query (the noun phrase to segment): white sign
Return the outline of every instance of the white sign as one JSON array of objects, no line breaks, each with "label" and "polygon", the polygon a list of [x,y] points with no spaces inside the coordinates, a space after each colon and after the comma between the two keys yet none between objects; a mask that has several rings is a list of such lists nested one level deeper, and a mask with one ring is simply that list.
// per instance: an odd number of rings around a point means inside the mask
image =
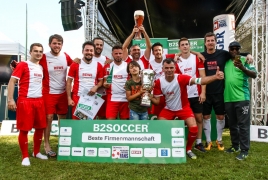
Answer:
[{"label": "white sign", "polygon": [[64,146],[70,146],[71,144],[71,137],[60,137],[59,140],[59,145]]},{"label": "white sign", "polygon": [[94,157],[98,156],[97,155],[97,148],[93,148],[90,147],[86,148],[85,149],[85,156]]},{"label": "white sign", "polygon": [[172,157],[185,157],[185,149],[183,148],[172,148]]},{"label": "white sign", "polygon": [[88,120],[93,120],[96,115],[104,102],[104,100],[99,96],[95,94],[96,95],[91,96],[87,94],[87,91],[82,93],[77,104],[76,109],[74,113],[74,117],[75,116],[81,119]]},{"label": "white sign", "polygon": [[82,133],[82,142],[85,143],[121,143],[140,144],[160,144],[161,142],[161,134],[157,133],[153,134],[154,133],[148,134],[150,133],[146,134],[139,133],[135,134],[125,133]]},{"label": "white sign", "polygon": [[143,149],[141,148],[131,148],[130,151],[130,157],[143,157]]},{"label": "white sign", "polygon": [[[16,124],[16,120],[3,120],[2,123],[1,128],[0,135],[17,135],[19,134],[19,130],[17,128]],[[53,135],[57,135],[59,134],[58,121],[52,121],[51,129],[51,133],[49,134]],[[29,131],[28,135],[33,135],[34,133],[34,129],[30,130],[32,131]]]},{"label": "white sign", "polygon": [[70,156],[70,147],[59,147],[58,154],[62,156]]},{"label": "white sign", "polygon": [[182,128],[171,128],[171,135],[174,136],[184,136],[184,129]]},{"label": "white sign", "polygon": [[268,126],[261,126],[251,125],[250,128],[250,140],[253,141],[264,142],[268,142]]},{"label": "white sign", "polygon": [[172,147],[184,147],[184,138],[172,138]]},{"label": "white sign", "polygon": [[72,147],[72,156],[83,156],[84,148],[82,147]]},{"label": "white sign", "polygon": [[111,155],[111,149],[109,148],[99,148],[98,151],[98,156],[101,157],[110,157]]},{"label": "white sign", "polygon": [[228,52],[228,48],[229,44],[235,40],[235,18],[233,14],[221,14],[223,15],[219,15],[213,18],[214,34],[216,35],[217,41],[217,49],[227,50]]},{"label": "white sign", "polygon": [[156,148],[144,148],[144,157],[157,157],[157,155]]}]

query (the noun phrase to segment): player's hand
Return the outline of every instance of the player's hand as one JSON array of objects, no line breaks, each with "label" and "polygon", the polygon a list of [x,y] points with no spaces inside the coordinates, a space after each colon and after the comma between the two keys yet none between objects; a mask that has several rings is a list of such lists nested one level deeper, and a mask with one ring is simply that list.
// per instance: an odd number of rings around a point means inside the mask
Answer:
[{"label": "player's hand", "polygon": [[143,34],[145,32],[145,28],[142,26],[138,27],[138,28]]},{"label": "player's hand", "polygon": [[8,109],[12,111],[16,111],[16,107],[17,108],[15,101],[13,100],[15,99],[11,100],[8,102]]},{"label": "player's hand", "polygon": [[253,62],[253,56],[250,54],[248,54],[246,58],[247,65],[248,64],[252,64]]},{"label": "player's hand", "polygon": [[174,59],[174,60],[177,64],[177,62],[182,62],[181,57],[180,59],[181,53],[176,53]]},{"label": "player's hand", "polygon": [[219,66],[217,66],[217,70],[215,75],[218,80],[220,80],[224,79],[224,74],[221,70],[220,72]]},{"label": "player's hand", "polygon": [[206,99],[206,94],[202,92],[199,97],[199,101],[201,105]]},{"label": "player's hand", "polygon": [[82,63],[81,62],[81,59],[80,58],[76,58],[72,61],[78,64]]},{"label": "player's hand", "polygon": [[96,86],[95,86],[91,88],[88,94],[88,95],[93,96],[97,91],[98,87]]},{"label": "player's hand", "polygon": [[240,69],[241,70],[245,69],[244,65],[243,65],[241,60],[234,60],[233,62],[234,66]]},{"label": "player's hand", "polygon": [[75,104],[73,100],[72,99],[68,99],[68,105],[71,106],[75,106]]},{"label": "player's hand", "polygon": [[113,62],[113,60],[109,59],[107,59],[104,63],[104,65],[109,64]]},{"label": "player's hand", "polygon": [[104,82],[103,85],[103,87],[108,88],[112,85],[110,84],[109,84],[106,82]]},{"label": "player's hand", "polygon": [[138,27],[134,27],[132,32],[135,33],[139,32],[139,28]]}]

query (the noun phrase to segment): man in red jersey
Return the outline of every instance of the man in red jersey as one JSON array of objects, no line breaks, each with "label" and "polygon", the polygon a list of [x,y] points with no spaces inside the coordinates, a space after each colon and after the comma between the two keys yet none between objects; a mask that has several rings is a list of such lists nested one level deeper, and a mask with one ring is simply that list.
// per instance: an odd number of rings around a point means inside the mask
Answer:
[{"label": "man in red jersey", "polygon": [[43,94],[45,106],[47,123],[47,127],[44,132],[44,147],[47,155],[52,157],[56,157],[56,153],[51,149],[49,141],[50,137],[51,126],[53,119],[53,115],[56,114],[58,115],[58,122],[61,119],[66,119],[66,115],[68,111],[68,104],[66,92],[65,87],[66,89],[66,83],[67,67],[71,65],[73,61],[68,54],[61,52],[62,47],[63,43],[63,37],[57,34],[55,34],[49,37],[49,47],[52,49],[48,52],[44,53],[42,59],[40,60],[40,64],[43,68],[44,75],[43,84]]},{"label": "man in red jersey", "polygon": [[[104,66],[104,73],[106,74],[104,77],[104,82],[103,86],[106,88],[107,94],[107,105],[106,114],[106,118],[109,120],[113,120],[117,118],[118,114],[119,114],[120,119],[129,119],[129,113],[128,102],[126,98],[126,91],[124,87],[128,77],[127,68],[127,63],[124,61],[122,61],[122,57],[123,53],[122,47],[117,45],[112,48],[112,54],[114,61],[111,63]],[[111,83],[107,83],[108,73],[112,76],[112,81]]]},{"label": "man in red jersey", "polygon": [[[176,70],[178,70],[174,73],[182,74],[186,74],[194,78],[205,77],[205,72],[204,65],[203,61],[200,61],[197,56],[191,53],[190,52],[190,43],[188,39],[186,38],[181,38],[179,41],[179,49],[181,53],[180,60],[181,61],[178,61],[176,65]],[[194,114],[198,129],[197,139],[196,142],[195,149],[200,150],[198,151],[205,152],[204,145],[203,147],[202,141],[203,115],[202,117],[203,109],[203,102],[205,101],[206,97],[206,86],[202,84],[202,88],[200,85],[193,85],[187,87],[188,101],[189,99],[190,106]]]},{"label": "man in red jersey", "polygon": [[202,85],[210,83],[216,80],[224,79],[224,74],[218,70],[215,75],[201,78],[192,78],[192,76],[175,74],[175,63],[173,59],[165,59],[163,62],[163,71],[165,75],[160,77],[155,83],[154,92],[154,97],[151,98],[152,103],[158,105],[160,101],[160,96],[163,95],[165,96],[166,105],[164,109],[160,112],[159,119],[162,120],[172,120],[176,117],[185,121],[189,129],[188,137],[188,141],[186,147],[186,152],[189,158],[193,159],[197,158],[195,154],[191,151],[192,145],[196,138],[198,130],[194,116],[189,104],[188,100],[187,91],[187,86],[195,84],[202,84]]},{"label": "man in red jersey", "polygon": [[[33,140],[34,142],[33,157],[41,159],[47,159],[47,156],[40,154],[40,147],[42,140],[43,132],[47,125],[46,120],[45,108],[44,103],[42,96],[42,88],[43,70],[39,63],[40,59],[42,58],[43,52],[43,47],[40,43],[35,43],[30,46],[30,53],[31,57],[29,61],[22,62],[18,64],[12,75],[8,84],[8,109],[10,110],[17,111],[17,129],[19,129],[19,133],[18,140],[22,155],[22,166],[29,166],[30,162],[28,152],[28,133],[32,128],[36,128],[35,129]],[[13,98],[15,83],[19,80],[19,94],[17,106]]]},{"label": "man in red jersey", "polygon": [[[68,75],[67,83],[66,88],[68,100],[68,105],[73,106],[72,110],[72,114],[74,114],[75,109],[78,102],[81,94],[86,90],[87,91],[89,95],[94,95],[101,86],[102,86],[103,82],[103,68],[101,64],[99,62],[93,61],[95,46],[93,42],[87,41],[83,43],[82,48],[83,57],[80,64],[76,63],[73,63],[70,68]],[[73,115],[73,120],[74,119],[78,119],[77,117]],[[73,90],[72,87],[72,82],[74,81]],[[72,91],[72,97],[71,94],[71,89]]]}]

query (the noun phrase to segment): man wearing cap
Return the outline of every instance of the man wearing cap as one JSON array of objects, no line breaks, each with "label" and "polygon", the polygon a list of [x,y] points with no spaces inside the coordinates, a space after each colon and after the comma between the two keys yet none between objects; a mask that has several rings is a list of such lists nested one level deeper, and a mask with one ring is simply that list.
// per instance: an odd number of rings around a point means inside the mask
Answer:
[{"label": "man wearing cap", "polygon": [[256,78],[256,70],[253,65],[246,62],[246,57],[240,55],[241,45],[235,41],[230,43],[229,48],[229,52],[232,58],[228,60],[225,65],[225,86],[224,95],[225,109],[227,114],[229,118],[229,126],[231,138],[232,146],[224,152],[231,153],[237,152],[241,150],[240,154],[235,158],[239,160],[244,160],[248,156],[248,152],[250,144],[250,95],[248,78]]},{"label": "man wearing cap", "polygon": [[[223,151],[224,147],[222,139],[222,135],[225,124],[225,120],[224,89],[224,81],[219,81],[219,80],[211,83],[206,86],[206,100],[203,104],[203,125],[204,133],[206,137],[206,143],[205,150],[209,151],[213,145],[211,139],[211,113],[213,108],[216,115],[216,123],[217,135],[216,146],[218,150]],[[218,65],[220,70],[224,71],[225,64],[231,57],[228,51],[216,49],[217,40],[215,34],[211,32],[205,34],[204,40],[205,42],[206,51],[201,54],[205,57],[206,61],[204,62],[205,72],[207,76],[214,75]],[[248,55],[247,58],[252,61],[251,55]]]}]

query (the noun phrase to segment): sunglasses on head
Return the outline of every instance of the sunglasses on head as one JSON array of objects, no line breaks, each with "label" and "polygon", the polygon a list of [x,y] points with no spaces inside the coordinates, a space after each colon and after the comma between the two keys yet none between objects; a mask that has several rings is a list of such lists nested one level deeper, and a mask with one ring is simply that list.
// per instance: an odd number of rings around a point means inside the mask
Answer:
[{"label": "sunglasses on head", "polygon": [[238,47],[230,47],[230,50],[233,51],[235,50],[238,51],[241,49]]}]

